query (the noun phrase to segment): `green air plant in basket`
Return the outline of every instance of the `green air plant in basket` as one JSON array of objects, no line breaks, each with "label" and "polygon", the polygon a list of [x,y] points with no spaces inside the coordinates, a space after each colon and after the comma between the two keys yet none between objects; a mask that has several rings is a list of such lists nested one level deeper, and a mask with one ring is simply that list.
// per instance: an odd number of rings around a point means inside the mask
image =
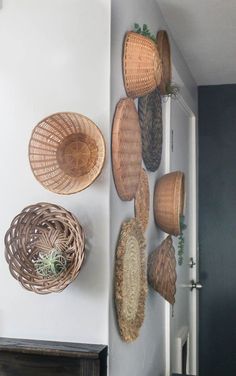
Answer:
[{"label": "green air plant in basket", "polygon": [[184,223],[185,219],[185,218],[182,214],[180,217],[180,233],[178,237],[178,264],[181,265],[183,264],[184,246],[184,236],[183,232],[187,227],[188,226]]},{"label": "green air plant in basket", "polygon": [[63,256],[62,252],[54,248],[49,252],[45,253],[45,252],[39,254],[38,258],[35,262],[35,268],[38,274],[46,278],[56,277],[66,269],[67,265],[67,261],[65,257]]},{"label": "green air plant in basket", "polygon": [[180,91],[180,89],[178,85],[173,82],[171,82],[166,84],[164,97],[171,97],[173,99],[177,99],[178,95]]},{"label": "green air plant in basket", "polygon": [[142,29],[138,23],[135,23],[134,25],[134,29],[133,31],[144,36],[149,38],[154,42],[156,43],[156,38],[150,31],[147,25],[145,24],[144,23]]}]

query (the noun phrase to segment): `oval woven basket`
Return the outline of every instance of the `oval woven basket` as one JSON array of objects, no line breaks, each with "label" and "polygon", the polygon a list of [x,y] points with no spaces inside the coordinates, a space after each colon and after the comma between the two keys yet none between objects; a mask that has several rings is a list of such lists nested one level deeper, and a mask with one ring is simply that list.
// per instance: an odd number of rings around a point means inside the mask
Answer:
[{"label": "oval woven basket", "polygon": [[149,220],[150,197],[148,175],[147,173],[143,168],[140,177],[138,188],[135,196],[134,203],[135,213],[135,217],[138,218],[142,226],[144,232],[147,228]]},{"label": "oval woven basket", "polygon": [[161,81],[159,85],[160,90],[162,95],[167,95],[166,88],[171,82],[172,78],[171,51],[171,49],[168,35],[166,31],[164,30],[160,30],[157,34],[157,45],[159,52],[162,64],[162,72]]},{"label": "oval woven basket", "polygon": [[[30,291],[40,294],[44,294],[61,291],[67,287],[77,276],[80,270],[84,257],[84,248],[85,242],[83,230],[78,221],[70,212],[59,206],[47,203],[39,203],[27,207],[13,219],[10,227],[5,236],[5,258],[9,265],[10,272],[14,278],[20,282],[23,287]],[[37,261],[42,255],[49,254],[52,250],[56,250],[60,252],[66,260],[66,269],[59,274],[55,276],[46,277],[38,274],[36,266]]]},{"label": "oval woven basket", "polygon": [[176,236],[180,234],[180,218],[183,213],[184,201],[185,190],[184,189],[184,174],[180,171],[176,171],[165,175],[160,178],[157,182],[155,187],[154,196],[154,214],[157,225],[165,232],[172,235]]},{"label": "oval woven basket", "polygon": [[29,145],[29,159],[32,170],[37,180],[47,189],[59,194],[70,194],[78,192],[88,187],[100,174],[104,164],[105,156],[105,143],[101,132],[97,126],[88,118],[77,113],[65,112],[53,114],[41,121],[33,130]]},{"label": "oval woven basket", "polygon": [[162,73],[162,65],[157,46],[152,40],[142,35],[132,32],[127,32],[125,36],[123,50],[123,74],[125,89],[128,96],[134,98],[146,95],[154,90],[160,84]]}]

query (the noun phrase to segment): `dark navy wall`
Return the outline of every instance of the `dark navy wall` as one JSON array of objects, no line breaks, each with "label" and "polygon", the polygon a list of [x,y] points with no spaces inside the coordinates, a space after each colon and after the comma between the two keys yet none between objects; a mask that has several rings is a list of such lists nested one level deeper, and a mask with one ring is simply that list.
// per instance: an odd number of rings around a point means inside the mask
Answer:
[{"label": "dark navy wall", "polygon": [[205,86],[199,88],[199,230],[200,252],[200,278],[204,288],[199,292],[200,299],[200,346],[199,351],[200,359],[200,376],[236,376],[236,85],[224,85],[222,86]]}]

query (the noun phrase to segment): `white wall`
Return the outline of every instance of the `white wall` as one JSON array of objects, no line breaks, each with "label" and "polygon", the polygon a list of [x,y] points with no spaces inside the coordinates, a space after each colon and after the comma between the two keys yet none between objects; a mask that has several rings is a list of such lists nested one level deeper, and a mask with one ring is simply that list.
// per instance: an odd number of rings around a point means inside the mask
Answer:
[{"label": "white wall", "polygon": [[[117,195],[112,176],[111,177],[111,230],[110,249],[111,255],[110,260],[111,278],[109,328],[110,366],[110,374],[113,376],[164,376],[166,367],[165,360],[165,327],[168,323],[165,322],[165,312],[166,306],[164,300],[150,288],[146,304],[145,320],[140,332],[139,338],[131,344],[123,343],[119,335],[113,299],[113,274],[115,259],[115,252],[118,235],[122,221],[134,216],[133,201],[129,202],[122,202]],[[141,25],[146,22],[154,34],[158,29],[167,28],[161,14],[157,3],[153,0],[112,0],[112,16],[111,23],[112,27],[111,50],[111,118],[113,117],[116,105],[120,98],[126,96],[123,84],[121,63],[123,39],[126,31],[132,29],[135,21]],[[171,37],[172,57],[175,68],[174,71],[174,81],[180,83],[182,78],[185,87],[181,87],[181,93],[189,105],[193,110],[197,110],[197,90],[196,85],[181,55],[172,38]],[[163,155],[161,165],[156,173],[148,173],[149,178],[151,202],[150,212],[149,225],[146,235],[147,241],[147,253],[153,251],[160,243],[164,235],[161,231],[157,229],[154,223],[152,200],[155,183],[158,177],[166,172],[166,160],[165,156],[168,152],[165,147],[166,142],[168,149],[167,136],[165,133],[165,121],[164,125]],[[168,119],[168,110],[169,106],[163,106],[163,119]]]},{"label": "white wall", "polygon": [[[108,343],[108,332],[109,230],[109,170],[107,162],[102,174],[94,184],[83,192],[70,196],[62,196],[51,193],[43,188],[35,179],[30,169],[27,153],[28,144],[32,129],[45,116],[58,111],[73,111],[81,113],[92,119],[101,129],[107,142],[109,138],[110,84],[109,78],[110,66],[110,0],[3,0],[3,7],[0,11],[0,122],[1,126],[0,149],[0,169],[1,173],[0,196],[0,236],[1,240],[0,265],[0,336],[71,341],[90,343]],[[10,274],[4,258],[3,237],[13,217],[27,205],[40,201],[45,201],[59,204],[76,214],[86,233],[88,250],[86,261],[76,281],[61,293],[42,296],[24,290]]]}]

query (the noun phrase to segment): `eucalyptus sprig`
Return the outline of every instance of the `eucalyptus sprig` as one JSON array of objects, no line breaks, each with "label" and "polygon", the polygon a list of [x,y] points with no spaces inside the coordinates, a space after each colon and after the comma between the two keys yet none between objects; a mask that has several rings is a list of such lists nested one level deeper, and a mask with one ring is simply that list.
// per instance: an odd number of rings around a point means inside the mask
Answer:
[{"label": "eucalyptus sprig", "polygon": [[181,265],[183,264],[184,246],[184,236],[183,232],[187,227],[187,225],[183,222],[185,222],[185,218],[182,214],[180,217],[180,233],[178,237],[178,264]]},{"label": "eucalyptus sprig", "polygon": [[38,258],[35,262],[34,266],[38,274],[46,278],[55,277],[56,277],[65,270],[67,265],[67,261],[65,257],[63,256],[62,252],[57,250],[58,249],[53,248],[49,253],[39,253]]},{"label": "eucalyptus sprig", "polygon": [[149,38],[156,43],[156,38],[150,31],[147,25],[145,24],[144,23],[142,29],[141,26],[137,23],[134,24],[134,29],[133,31],[144,36]]}]

